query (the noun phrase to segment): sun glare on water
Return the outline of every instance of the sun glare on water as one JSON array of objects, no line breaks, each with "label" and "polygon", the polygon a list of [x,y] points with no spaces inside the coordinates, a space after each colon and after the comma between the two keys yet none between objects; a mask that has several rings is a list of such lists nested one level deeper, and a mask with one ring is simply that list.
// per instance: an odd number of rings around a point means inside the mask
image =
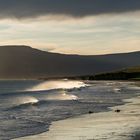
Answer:
[{"label": "sun glare on water", "polygon": [[84,87],[87,85],[83,82],[79,81],[74,81],[70,80],[72,81],[66,80],[58,80],[54,81],[46,81],[29,89],[25,90],[28,91],[41,91],[45,90],[60,89],[68,89],[77,88]]}]

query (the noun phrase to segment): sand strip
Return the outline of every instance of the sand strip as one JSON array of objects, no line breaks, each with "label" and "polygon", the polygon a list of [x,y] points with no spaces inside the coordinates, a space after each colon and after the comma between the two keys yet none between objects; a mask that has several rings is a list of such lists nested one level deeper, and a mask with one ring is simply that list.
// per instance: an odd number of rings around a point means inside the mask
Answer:
[{"label": "sand strip", "polygon": [[[68,119],[61,121],[53,122],[53,123],[50,127],[50,131],[37,135],[21,138],[15,139],[18,140],[68,140],[121,140],[129,140],[134,139],[134,137],[136,133],[140,130],[140,97],[139,97],[131,99],[125,101],[131,102],[124,105],[111,108],[113,110],[109,112],[107,112],[94,114],[90,114]],[[122,110],[119,113],[115,112],[116,109]],[[135,140],[139,140],[137,139],[135,139]]]}]

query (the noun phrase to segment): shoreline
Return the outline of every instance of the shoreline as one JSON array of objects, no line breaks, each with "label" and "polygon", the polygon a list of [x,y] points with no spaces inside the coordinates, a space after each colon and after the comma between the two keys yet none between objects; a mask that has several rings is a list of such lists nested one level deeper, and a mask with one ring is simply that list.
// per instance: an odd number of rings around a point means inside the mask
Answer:
[{"label": "shoreline", "polygon": [[[59,140],[63,139],[68,140],[81,140],[94,139],[94,138],[98,140],[103,139],[103,138],[107,140],[120,140],[118,139],[125,140],[139,140],[140,136],[140,133],[137,128],[140,128],[140,124],[138,123],[140,120],[140,116],[139,112],[140,112],[139,104],[140,100],[140,96],[130,99],[126,99],[123,101],[127,102],[129,102],[124,105],[112,107],[111,108],[112,111],[106,112],[102,112],[93,114],[89,114],[76,117],[58,121],[52,123],[48,132],[45,132],[41,134],[14,139],[15,140],[39,140],[37,139],[44,140]],[[116,109],[120,109],[119,113],[115,112]],[[126,139],[126,137],[128,138],[130,139]]]}]

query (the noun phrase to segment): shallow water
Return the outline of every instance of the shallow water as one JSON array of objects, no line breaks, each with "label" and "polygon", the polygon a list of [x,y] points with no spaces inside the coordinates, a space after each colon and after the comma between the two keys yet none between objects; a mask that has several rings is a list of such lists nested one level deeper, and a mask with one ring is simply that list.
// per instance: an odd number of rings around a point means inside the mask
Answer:
[{"label": "shallow water", "polygon": [[113,81],[109,82],[103,81],[98,82],[96,81],[92,82],[70,81],[66,80],[46,81],[25,81],[0,81],[0,140],[7,140],[19,137],[35,134],[41,133],[47,131],[50,125],[53,121],[60,120],[74,116],[78,116],[82,114],[86,114],[90,111],[97,112],[102,112],[112,110],[108,107],[125,104],[122,100],[134,97],[140,95],[140,88],[136,86],[134,82],[121,82]]},{"label": "shallow water", "polygon": [[[17,139],[15,140],[39,140],[37,139],[44,140],[134,140],[134,138],[138,133],[139,135],[140,121],[140,107],[139,109],[140,101],[140,96],[138,97],[137,97],[125,100],[125,102],[129,102],[124,105],[119,106],[111,107],[111,111],[107,112],[103,112],[91,114],[83,115],[77,117],[73,117],[68,119],[63,120],[54,122],[53,123],[50,127],[49,131],[37,135],[29,136]],[[114,111],[117,109],[119,108],[121,111],[118,113]],[[137,140],[139,140],[138,137]]]}]

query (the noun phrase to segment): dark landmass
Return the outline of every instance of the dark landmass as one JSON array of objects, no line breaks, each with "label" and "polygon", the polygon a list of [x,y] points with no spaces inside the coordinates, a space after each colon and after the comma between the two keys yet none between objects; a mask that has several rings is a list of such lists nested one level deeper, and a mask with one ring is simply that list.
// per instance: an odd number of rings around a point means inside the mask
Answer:
[{"label": "dark landmass", "polygon": [[[86,56],[78,55],[69,55],[54,53],[47,52],[31,48],[32,47],[26,46],[0,46],[0,78],[3,79],[41,79],[54,78],[71,77],[75,77],[83,75],[95,75],[95,79],[102,79],[102,76],[105,77],[107,74],[98,76],[97,74],[110,72],[111,71],[117,71],[117,70],[129,67],[138,66],[140,65],[140,52],[124,53],[119,54],[99,55]],[[119,71],[118,76],[120,75],[126,79],[125,74],[129,77],[126,72],[120,72]],[[107,77],[111,77],[109,73]],[[89,77],[93,80],[93,76]],[[138,75],[140,74],[136,73],[134,74]],[[112,79],[115,78],[114,76]],[[131,79],[131,74],[130,77]]]},{"label": "dark landmass", "polygon": [[101,79],[106,80],[140,80],[140,66],[138,67],[133,67],[122,70],[115,72],[107,73],[96,75],[94,77],[95,80],[103,80]]},{"label": "dark landmass", "polygon": [[90,74],[90,76],[86,76],[72,77],[70,79],[89,80],[140,80],[140,66],[136,66],[138,67],[133,67],[125,69],[118,71],[106,73],[103,73],[91,76]]}]

